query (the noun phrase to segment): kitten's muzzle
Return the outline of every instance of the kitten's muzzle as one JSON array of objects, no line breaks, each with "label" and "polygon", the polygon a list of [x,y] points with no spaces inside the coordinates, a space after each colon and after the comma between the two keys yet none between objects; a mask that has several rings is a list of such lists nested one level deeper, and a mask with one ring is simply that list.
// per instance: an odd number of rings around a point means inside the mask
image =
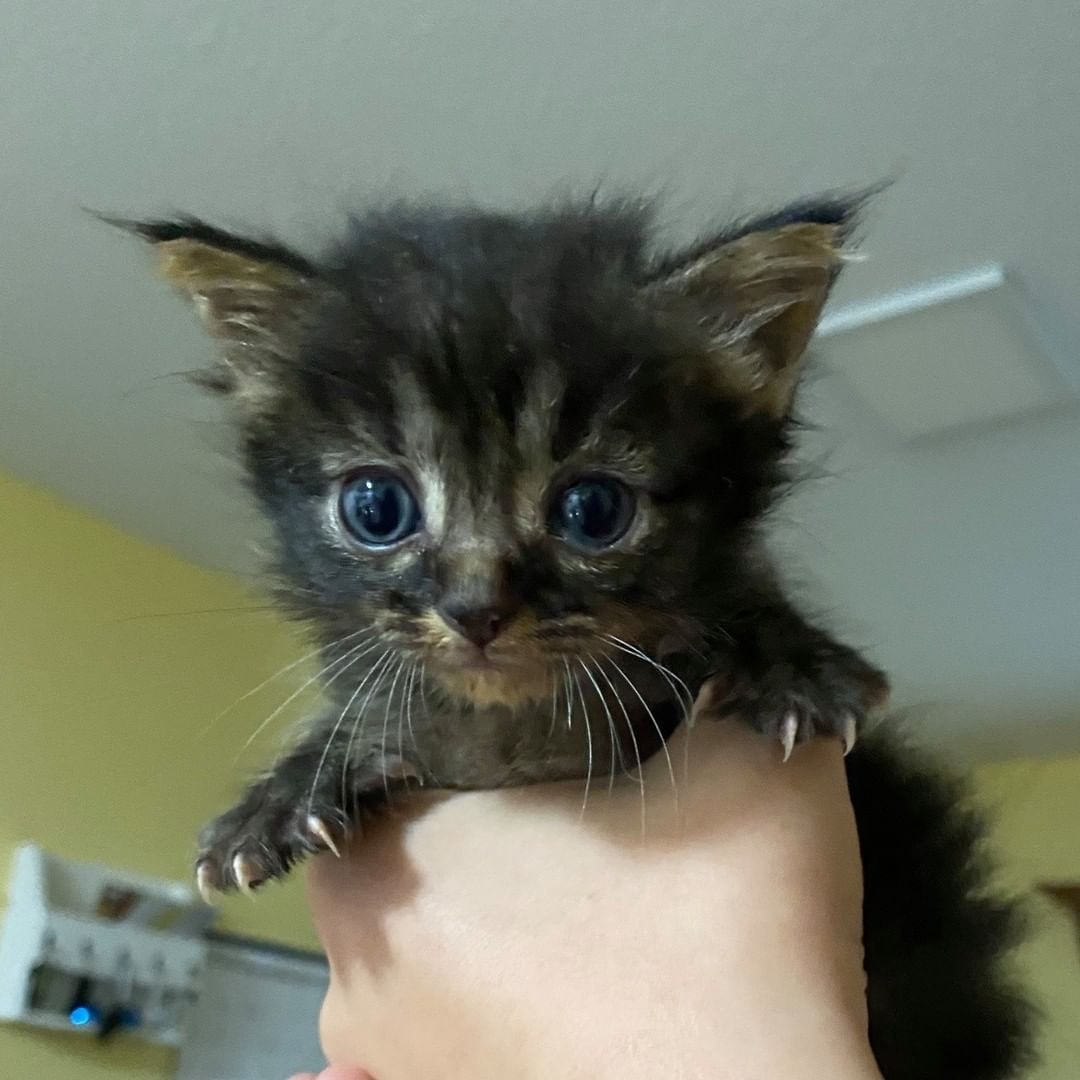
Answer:
[{"label": "kitten's muzzle", "polygon": [[484,649],[496,639],[520,608],[522,601],[505,560],[491,560],[471,554],[466,558],[460,557],[455,561],[448,560],[443,568],[444,592],[435,610],[451,630],[480,649]]},{"label": "kitten's muzzle", "polygon": [[499,634],[507,622],[510,612],[498,606],[489,606],[476,608],[465,605],[443,605],[438,610],[440,615],[450,628],[480,649],[486,648]]}]

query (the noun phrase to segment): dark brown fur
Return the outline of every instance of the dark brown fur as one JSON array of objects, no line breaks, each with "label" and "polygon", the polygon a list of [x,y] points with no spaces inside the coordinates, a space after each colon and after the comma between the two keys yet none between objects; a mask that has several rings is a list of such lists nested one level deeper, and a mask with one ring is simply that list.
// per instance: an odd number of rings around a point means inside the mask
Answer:
[{"label": "dark brown fur", "polygon": [[[771,736],[844,733],[885,697],[886,680],[870,663],[799,613],[785,594],[760,538],[761,519],[787,481],[792,404],[801,360],[850,238],[855,202],[823,199],[717,233],[685,253],[660,253],[652,241],[648,208],[636,202],[555,206],[529,215],[397,206],[356,219],[341,244],[314,261],[275,244],[249,241],[190,220],[132,226],[161,252],[165,274],[194,301],[221,346],[219,363],[201,379],[232,402],[254,491],[275,528],[277,590],[289,613],[308,624],[322,645],[327,708],[281,760],[203,835],[200,882],[221,889],[265,883],[342,834],[359,814],[376,812],[390,791],[415,781],[443,787],[488,787],[615,772],[656,751],[709,675],[725,690],[721,711],[738,712]],[[1010,1076],[1024,1038],[1013,1000],[1003,989],[949,1036],[971,1052],[905,1051],[915,1013],[896,993],[910,941],[889,939],[893,904],[868,877],[868,965],[876,1036],[888,1078]],[[417,495],[423,518],[416,533],[387,549],[364,548],[342,524],[338,493],[359,468],[391,470]],[[615,477],[635,498],[632,524],[618,542],[585,552],[551,529],[552,502],[574,477]],[[954,975],[989,980],[1012,915],[1004,908],[992,929],[970,892],[983,878],[957,869],[971,854],[972,837],[964,830],[930,871],[949,881],[940,903],[987,927],[956,949],[938,934],[936,947]],[[880,813],[899,821],[928,796],[898,782],[890,790],[906,804],[875,807],[858,782],[859,768],[899,777],[880,748],[851,757],[853,788],[865,838]],[[499,629],[481,648],[461,631],[478,613]],[[943,797],[918,828],[945,829],[951,808]],[[876,849],[867,864],[888,862],[889,853]],[[877,873],[904,888],[893,867]],[[903,932],[934,936],[923,922]]]}]

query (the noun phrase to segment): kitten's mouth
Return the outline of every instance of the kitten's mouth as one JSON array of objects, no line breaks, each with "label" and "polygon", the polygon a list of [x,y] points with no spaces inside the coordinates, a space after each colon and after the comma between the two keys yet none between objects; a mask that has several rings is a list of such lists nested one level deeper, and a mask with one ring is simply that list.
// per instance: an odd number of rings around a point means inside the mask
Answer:
[{"label": "kitten's mouth", "polygon": [[494,655],[485,648],[473,645],[464,645],[453,650],[447,660],[452,665],[475,671],[495,671],[504,670],[508,665],[505,656]]},{"label": "kitten's mouth", "polygon": [[525,702],[550,696],[553,688],[549,665],[537,658],[508,648],[479,647],[469,642],[435,650],[428,669],[449,692],[478,706],[495,705],[519,706]]},{"label": "kitten's mouth", "polygon": [[519,672],[539,667],[535,658],[523,655],[519,651],[495,646],[482,647],[467,642],[463,642],[439,651],[438,661],[441,667],[452,670],[466,670],[476,672],[504,673]]}]

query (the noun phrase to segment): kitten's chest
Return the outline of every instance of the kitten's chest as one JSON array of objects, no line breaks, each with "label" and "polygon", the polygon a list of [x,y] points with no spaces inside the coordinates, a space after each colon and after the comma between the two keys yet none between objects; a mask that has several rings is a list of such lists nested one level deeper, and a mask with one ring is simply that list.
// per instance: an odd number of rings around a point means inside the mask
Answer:
[{"label": "kitten's chest", "polygon": [[381,722],[364,724],[355,752],[402,760],[423,777],[425,784],[440,788],[485,789],[584,777],[602,778],[631,772],[654,753],[685,716],[684,704],[664,681],[645,678],[625,695],[606,685],[575,687],[572,693],[524,707],[493,706],[485,708],[466,707],[450,699],[375,703],[370,710]]}]

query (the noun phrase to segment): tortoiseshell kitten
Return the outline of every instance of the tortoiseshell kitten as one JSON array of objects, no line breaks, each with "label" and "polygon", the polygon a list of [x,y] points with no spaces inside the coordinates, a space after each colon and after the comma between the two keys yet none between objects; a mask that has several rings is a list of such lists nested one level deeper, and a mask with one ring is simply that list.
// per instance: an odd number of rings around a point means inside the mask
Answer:
[{"label": "tortoiseshell kitten", "polygon": [[[279,244],[246,239],[190,219],[129,225],[157,248],[166,277],[190,297],[220,346],[218,363],[199,380],[230,400],[256,497],[275,528],[278,591],[289,613],[308,624],[321,643],[327,708],[286,755],[203,834],[197,875],[202,889],[250,888],[281,875],[306,854],[335,846],[359,816],[377,812],[390,792],[416,782],[447,788],[486,788],[608,772],[654,753],[708,676],[722,689],[718,711],[739,714],[790,751],[815,734],[839,735],[850,750],[868,712],[886,696],[885,677],[855,651],[806,619],[786,597],[761,541],[761,519],[783,485],[800,364],[843,257],[858,200],[823,199],[738,225],[677,254],[655,251],[648,208],[636,202],[565,204],[522,215],[400,205],[358,217],[340,244],[313,260]],[[984,897],[975,822],[934,774],[870,736],[848,760],[866,862],[866,943],[874,1044],[888,1080],[1005,1077],[1024,1056],[1025,1012],[995,966],[1015,924],[1012,908]]]}]

